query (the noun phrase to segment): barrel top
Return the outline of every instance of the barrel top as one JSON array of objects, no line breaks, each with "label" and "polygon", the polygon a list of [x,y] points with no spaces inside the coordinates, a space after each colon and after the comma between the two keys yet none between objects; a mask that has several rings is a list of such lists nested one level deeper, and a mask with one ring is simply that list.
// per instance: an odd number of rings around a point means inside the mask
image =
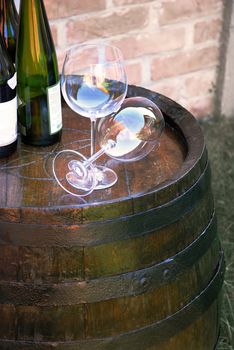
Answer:
[{"label": "barrel top", "polygon": [[78,198],[68,194],[59,187],[52,174],[52,159],[60,149],[75,149],[88,156],[90,151],[90,119],[78,116],[64,104],[63,109],[64,130],[61,143],[45,148],[38,148],[18,143],[17,152],[7,159],[0,160],[0,222],[30,222],[43,223],[43,216],[52,213],[51,222],[57,224],[56,219],[52,219],[54,213],[68,212],[76,218],[79,216],[82,223],[82,218],[88,216],[91,221],[107,220],[117,216],[126,216],[161,205],[176,196],[185,191],[195,183],[205,168],[206,162],[206,153],[203,136],[197,121],[189,112],[173,101],[160,94],[135,86],[129,86],[128,96],[144,96],[154,101],[159,107],[163,113],[166,121],[166,127],[161,138],[160,145],[145,158],[139,161],[130,163],[121,163],[104,156],[98,161],[112,168],[117,172],[119,180],[112,188],[95,191],[89,196],[82,198]]}]

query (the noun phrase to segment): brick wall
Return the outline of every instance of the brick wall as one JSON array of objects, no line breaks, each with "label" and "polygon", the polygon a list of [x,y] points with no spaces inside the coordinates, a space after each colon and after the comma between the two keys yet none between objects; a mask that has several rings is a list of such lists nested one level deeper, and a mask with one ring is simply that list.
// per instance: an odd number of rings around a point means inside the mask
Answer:
[{"label": "brick wall", "polygon": [[172,98],[187,108],[197,117],[212,115],[213,111],[217,70],[219,63],[219,44],[222,25],[222,0],[74,0],[44,0],[56,45],[60,69],[67,49],[76,43],[100,40],[105,40],[119,47],[123,52],[126,64],[129,83],[143,86],[162,93]]}]

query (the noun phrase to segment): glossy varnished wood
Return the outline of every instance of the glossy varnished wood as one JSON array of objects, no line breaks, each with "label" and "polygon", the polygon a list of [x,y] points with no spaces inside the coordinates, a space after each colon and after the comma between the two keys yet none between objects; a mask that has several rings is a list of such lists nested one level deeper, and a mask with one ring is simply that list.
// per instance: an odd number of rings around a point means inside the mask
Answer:
[{"label": "glossy varnished wood", "polygon": [[158,104],[164,114],[166,125],[159,147],[143,160],[130,164],[123,164],[104,157],[100,161],[115,169],[119,176],[119,181],[112,188],[102,191],[96,191],[84,199],[79,199],[63,192],[56,183],[52,175],[51,164],[56,152],[63,148],[77,149],[88,156],[90,144],[88,119],[77,116],[64,105],[63,113],[65,127],[61,144],[46,148],[33,148],[19,143],[17,153],[10,158],[0,162],[0,276],[0,350],[12,349],[107,350],[123,350],[127,349],[142,350],[179,350],[185,347],[194,350],[213,350],[219,332],[219,297],[223,279],[224,263],[217,232],[211,185],[209,162],[201,130],[197,122],[185,109],[163,96],[145,89],[129,86],[128,96],[140,95],[150,98]]},{"label": "glossy varnished wood", "polygon": [[[167,127],[160,144],[159,148],[148,157],[142,161],[126,165],[119,163],[110,159],[103,159],[99,162],[105,162],[117,171],[120,179],[114,187],[105,191],[96,191],[91,195],[82,200],[68,196],[57,185],[52,175],[51,165],[51,161],[54,156],[57,149],[66,148],[77,149],[81,150],[84,154],[88,155],[89,151],[89,123],[85,118],[79,117],[72,113],[65,107],[63,111],[65,123],[65,128],[63,132],[63,143],[52,148],[43,149],[34,148],[23,145],[19,145],[17,153],[9,159],[7,163],[2,160],[0,164],[1,182],[1,187],[5,189],[7,183],[7,189],[0,197],[0,203],[1,207],[25,208],[23,215],[25,216],[20,218],[27,223],[27,212],[30,217],[30,222],[32,222],[32,212],[37,210],[56,209],[63,206],[68,207],[76,205],[80,206],[80,214],[77,219],[81,221],[95,220],[100,219],[95,214],[95,209],[89,208],[87,211],[87,206],[98,203],[104,206],[111,202],[125,202],[128,198],[129,203],[131,196],[138,196],[145,192],[151,192],[153,188],[173,176],[183,162],[185,155],[185,150],[182,144],[180,144],[178,136],[170,127]],[[122,209],[122,214],[126,215],[132,213],[132,203],[126,204]],[[40,223],[37,213],[35,213],[35,223]],[[16,216],[21,214],[16,210],[14,221],[20,219]],[[81,132],[74,128],[85,128],[86,132]],[[111,212],[101,219],[111,218]],[[116,215],[113,208],[112,216]],[[118,216],[121,215],[118,208]],[[30,211],[25,209],[30,207]],[[71,217],[72,222],[75,217]]]}]

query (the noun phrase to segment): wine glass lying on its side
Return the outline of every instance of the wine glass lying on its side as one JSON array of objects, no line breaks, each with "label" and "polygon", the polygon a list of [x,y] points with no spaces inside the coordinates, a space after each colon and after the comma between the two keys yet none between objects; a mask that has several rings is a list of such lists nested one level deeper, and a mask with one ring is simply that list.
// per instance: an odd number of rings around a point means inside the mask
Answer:
[{"label": "wine glass lying on its side", "polygon": [[125,162],[130,162],[140,160],[151,152],[159,142],[160,137],[165,126],[164,118],[160,110],[155,103],[144,97],[134,97],[132,98],[126,98],[122,105],[121,109],[115,114],[107,118],[100,120],[97,131],[97,134],[100,146],[100,150],[94,154],[89,158],[84,157],[81,153],[73,150],[63,150],[58,153],[53,160],[53,172],[56,180],[61,187],[67,192],[76,196],[85,196],[89,194],[94,190],[97,183],[100,179],[98,179],[93,164],[101,155],[105,154],[114,159]]}]

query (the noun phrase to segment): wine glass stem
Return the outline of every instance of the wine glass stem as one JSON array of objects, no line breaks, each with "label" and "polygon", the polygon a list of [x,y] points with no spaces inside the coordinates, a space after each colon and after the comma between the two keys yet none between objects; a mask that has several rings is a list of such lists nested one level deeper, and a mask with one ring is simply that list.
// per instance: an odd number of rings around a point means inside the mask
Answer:
[{"label": "wine glass stem", "polygon": [[96,120],[97,119],[93,118],[91,120],[91,156],[94,155],[96,148]]},{"label": "wine glass stem", "polygon": [[116,146],[116,142],[111,139],[109,140],[108,141],[106,145],[101,147],[100,150],[95,153],[88,159],[84,162],[84,166],[86,166],[92,164],[107,151],[112,148]]},{"label": "wine glass stem", "polygon": [[85,166],[92,164],[94,164],[94,163],[99,157],[105,153],[106,149],[105,147],[102,147],[99,151],[95,153],[86,161],[84,163]]}]

